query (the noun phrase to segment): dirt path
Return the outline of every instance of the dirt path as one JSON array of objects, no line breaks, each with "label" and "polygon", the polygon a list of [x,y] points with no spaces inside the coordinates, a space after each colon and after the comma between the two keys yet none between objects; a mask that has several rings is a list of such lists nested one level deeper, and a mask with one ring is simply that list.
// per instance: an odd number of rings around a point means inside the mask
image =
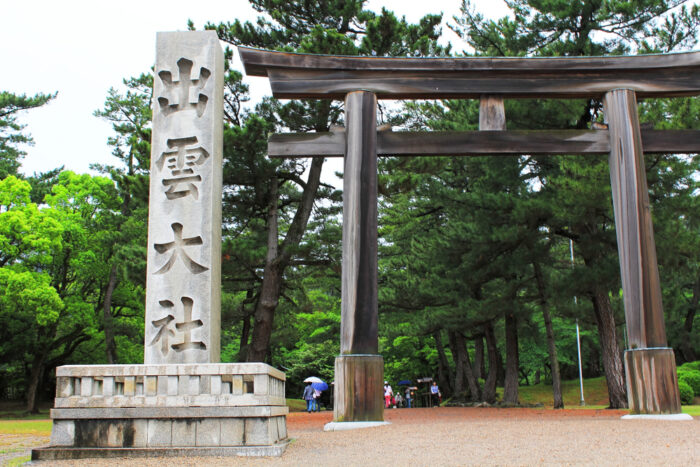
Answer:
[{"label": "dirt path", "polygon": [[[322,432],[323,425],[331,419],[331,413],[293,413],[288,418],[288,432],[293,441],[281,458],[180,458],[167,460],[168,466],[237,465],[245,466],[276,465],[370,466],[375,465],[428,466],[441,465],[617,465],[700,465],[700,421],[669,422],[645,420],[620,420],[623,412],[600,410],[491,409],[473,408],[436,408],[432,409],[403,409],[387,410],[385,417],[392,425],[368,429],[339,432]],[[125,466],[164,465],[165,459],[144,460],[90,460],[88,465],[105,466],[114,465]],[[87,462],[64,461],[50,463],[60,466],[85,466]]]}]

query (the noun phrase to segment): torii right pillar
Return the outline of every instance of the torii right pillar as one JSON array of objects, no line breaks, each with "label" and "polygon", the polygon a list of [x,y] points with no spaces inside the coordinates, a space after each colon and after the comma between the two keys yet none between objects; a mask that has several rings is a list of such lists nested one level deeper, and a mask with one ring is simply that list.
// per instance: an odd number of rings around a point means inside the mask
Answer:
[{"label": "torii right pillar", "polygon": [[641,137],[635,92],[627,89],[616,89],[604,94],[604,109],[609,128],[611,152],[609,160],[613,202],[623,291],[624,305],[629,347],[625,352],[626,379],[629,407],[632,414],[680,414],[681,408],[673,350],[667,346],[660,284]]}]

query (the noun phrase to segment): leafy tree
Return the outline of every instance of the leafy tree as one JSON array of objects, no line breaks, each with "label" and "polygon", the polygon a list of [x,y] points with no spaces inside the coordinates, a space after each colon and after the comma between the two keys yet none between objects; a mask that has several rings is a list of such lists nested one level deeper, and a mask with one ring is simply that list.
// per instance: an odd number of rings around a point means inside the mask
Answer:
[{"label": "leafy tree", "polygon": [[28,98],[25,94],[19,95],[4,91],[0,91],[0,180],[10,175],[16,175],[22,158],[26,153],[17,145],[34,143],[31,136],[22,132],[26,125],[18,123],[18,117],[23,111],[42,106],[54,98],[58,94],[44,94],[40,93]]},{"label": "leafy tree", "polygon": [[[244,282],[258,290],[250,343],[243,340],[240,347],[247,347],[247,361],[263,361],[268,359],[274,318],[284,287],[285,272],[299,254],[307,224],[312,217],[314,201],[318,199],[323,158],[314,158],[310,163],[306,180],[301,178],[306,168],[305,163],[294,162],[274,163],[257,161],[263,159],[265,134],[273,128],[286,128],[292,131],[326,131],[342,119],[342,109],[339,104],[328,101],[292,101],[286,104],[267,99],[257,110],[259,117],[251,115],[241,121],[240,130],[234,130],[233,136],[246,139],[234,142],[233,153],[225,153],[226,164],[237,164],[236,159],[244,160],[251,171],[236,173],[249,181],[238,192],[235,179],[225,179],[225,185],[231,186],[231,201],[239,200],[238,193],[256,201],[251,207],[258,215],[256,237],[266,241],[264,257],[257,259],[263,263],[261,280],[252,271],[259,268],[249,267],[249,277]],[[232,23],[208,24],[206,28],[215,29],[222,40],[234,45],[244,45],[290,51],[350,55],[376,55],[399,54],[422,55],[443,53],[444,49],[437,45],[439,16],[429,15],[413,26],[385,9],[379,14],[363,9],[364,0],[334,0],[310,3],[305,1],[252,0],[251,4],[257,11],[267,13],[272,20],[260,17],[256,24],[236,20]],[[247,226],[250,220],[238,219],[232,226]],[[330,187],[324,187],[326,198],[332,194]],[[280,227],[286,231],[280,241]]]}]

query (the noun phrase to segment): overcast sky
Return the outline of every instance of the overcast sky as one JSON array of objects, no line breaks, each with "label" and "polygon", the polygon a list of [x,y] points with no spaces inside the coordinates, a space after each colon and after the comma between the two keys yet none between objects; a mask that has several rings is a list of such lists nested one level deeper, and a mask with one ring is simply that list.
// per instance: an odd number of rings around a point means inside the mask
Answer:
[{"label": "overcast sky", "polygon": [[[157,31],[186,30],[187,19],[191,19],[199,30],[206,22],[231,21],[235,18],[253,20],[258,16],[245,0],[121,0],[115,3],[92,0],[1,0],[0,57],[0,90],[27,94],[59,92],[57,98],[48,105],[22,114],[20,120],[35,139],[35,145],[26,149],[28,154],[23,161],[22,172],[29,175],[36,171],[44,171],[63,165],[68,169],[80,172],[88,172],[90,163],[116,163],[106,142],[112,131],[109,123],[93,116],[94,110],[102,109],[109,87],[121,88],[122,79],[149,71],[155,59],[155,36]],[[460,0],[369,0],[366,5],[377,12],[384,6],[413,22],[428,13],[443,12],[445,21],[459,13]],[[476,4],[487,16],[501,16],[507,12],[502,0],[477,0]],[[270,93],[266,78],[246,78],[256,96]],[[456,36],[444,26],[445,36],[456,40]]]}]

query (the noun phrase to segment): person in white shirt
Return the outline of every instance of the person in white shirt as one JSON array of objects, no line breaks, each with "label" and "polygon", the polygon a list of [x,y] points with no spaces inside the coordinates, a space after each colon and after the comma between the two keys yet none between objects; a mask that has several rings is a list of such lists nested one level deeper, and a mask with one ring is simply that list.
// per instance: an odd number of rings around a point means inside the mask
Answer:
[{"label": "person in white shirt", "polygon": [[385,408],[389,408],[391,404],[391,399],[393,395],[393,391],[391,386],[389,385],[387,381],[385,381],[384,384],[384,392],[385,404]]},{"label": "person in white shirt", "polygon": [[439,406],[439,401],[441,395],[437,384],[434,380],[430,389],[431,391],[431,396],[433,404],[433,408]]}]

